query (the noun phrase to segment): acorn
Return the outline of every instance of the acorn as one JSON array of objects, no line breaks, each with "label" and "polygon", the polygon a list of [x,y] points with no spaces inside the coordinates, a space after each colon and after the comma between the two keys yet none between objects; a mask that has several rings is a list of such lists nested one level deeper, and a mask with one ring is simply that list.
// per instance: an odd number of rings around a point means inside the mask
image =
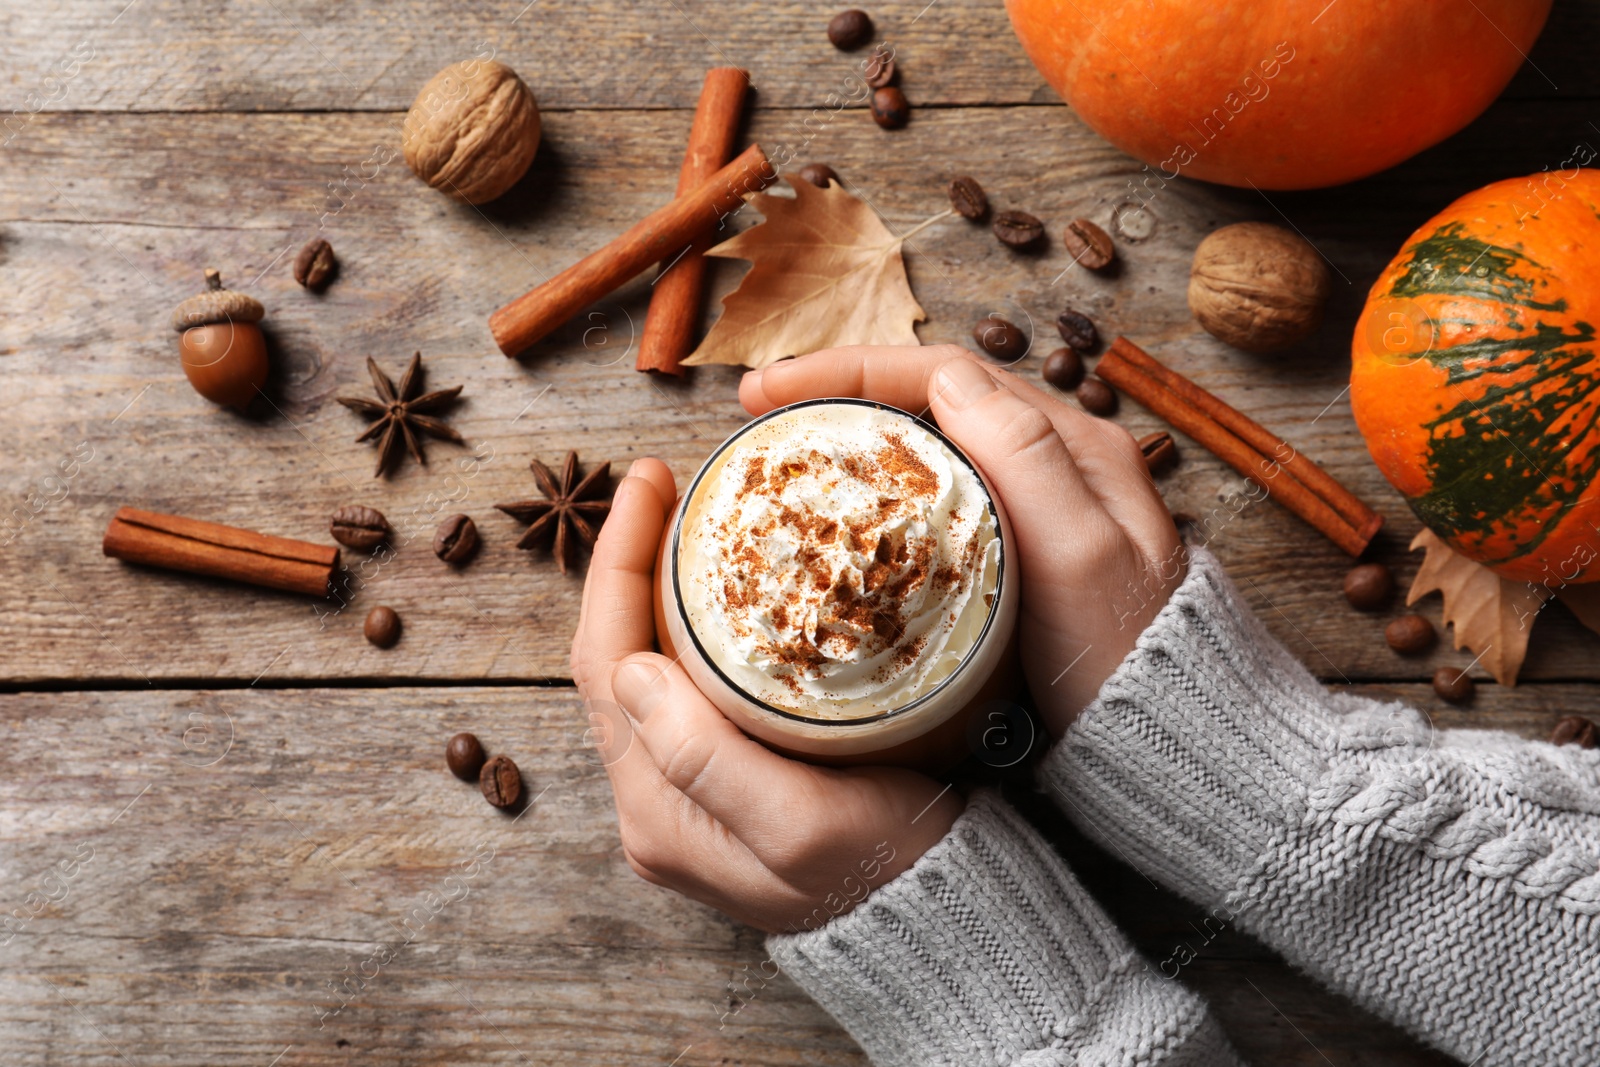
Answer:
[{"label": "acorn", "polygon": [[257,323],[265,316],[262,304],[250,296],[223,288],[217,270],[208,268],[204,272],[207,290],[182,302],[174,311],[170,323],[180,334],[180,351],[183,368],[193,388],[202,396],[215,403],[243,410],[266,382],[268,366],[265,340]]}]

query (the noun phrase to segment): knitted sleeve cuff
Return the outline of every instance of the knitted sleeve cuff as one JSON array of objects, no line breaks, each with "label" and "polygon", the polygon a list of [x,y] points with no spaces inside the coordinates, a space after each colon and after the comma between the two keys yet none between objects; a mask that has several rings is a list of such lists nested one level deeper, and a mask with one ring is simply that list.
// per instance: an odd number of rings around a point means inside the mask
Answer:
[{"label": "knitted sleeve cuff", "polygon": [[1336,700],[1270,635],[1242,602],[1214,555],[1195,548],[1185,580],[1099,694],[1042,763],[1039,780],[1081,829],[1145,874],[1201,902],[1227,903],[1246,890],[1260,862],[1285,841],[1305,813],[1308,792],[1326,771],[1339,734],[1332,711]]},{"label": "knitted sleeve cuff", "polygon": [[849,1030],[878,1067],[936,1064],[1160,1064],[1166,1067],[1238,1063],[1196,995],[1151,973],[1046,843],[1017,814],[990,794],[979,793],[944,839],[895,880],[879,888],[860,906],[818,931],[770,937],[768,946],[775,963]]}]

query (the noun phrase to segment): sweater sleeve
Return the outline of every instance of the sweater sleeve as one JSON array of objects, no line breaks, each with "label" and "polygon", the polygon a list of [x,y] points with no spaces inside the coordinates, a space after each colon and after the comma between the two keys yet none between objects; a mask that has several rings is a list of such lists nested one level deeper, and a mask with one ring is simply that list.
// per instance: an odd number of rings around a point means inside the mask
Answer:
[{"label": "sweater sleeve", "polygon": [[878,1067],[941,1065],[1224,1067],[1240,1063],[1196,994],[1154,975],[1036,831],[992,794],[978,793],[944,839],[855,909],[816,931],[770,937],[767,945],[775,963],[847,1028]]},{"label": "sweater sleeve", "polygon": [[1477,1066],[1593,1063],[1600,1037],[1600,751],[1555,746],[1485,731],[1435,731],[1418,710],[1325,690],[1251,615],[1212,555],[1197,550],[1183,585],[1041,767],[1041,781],[1079,828],[1152,878],[1201,905],[1229,909],[1239,927],[1267,942],[1298,967],[1448,1053]]}]

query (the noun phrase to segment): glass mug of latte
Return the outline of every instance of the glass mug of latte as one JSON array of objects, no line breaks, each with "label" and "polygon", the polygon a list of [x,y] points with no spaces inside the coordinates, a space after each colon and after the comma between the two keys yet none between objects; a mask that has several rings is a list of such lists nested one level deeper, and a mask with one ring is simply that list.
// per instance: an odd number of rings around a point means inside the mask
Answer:
[{"label": "glass mug of latte", "polygon": [[656,571],[656,624],[664,653],[680,661],[700,690],[743,731],[784,754],[832,764],[890,763],[942,770],[966,756],[973,711],[1012,694],[1017,687],[1014,640],[1019,590],[1007,515],[976,466],[934,427],[896,408],[858,399],[824,399],[782,407],[750,422],[716,449],[684,491],[667,526]]}]

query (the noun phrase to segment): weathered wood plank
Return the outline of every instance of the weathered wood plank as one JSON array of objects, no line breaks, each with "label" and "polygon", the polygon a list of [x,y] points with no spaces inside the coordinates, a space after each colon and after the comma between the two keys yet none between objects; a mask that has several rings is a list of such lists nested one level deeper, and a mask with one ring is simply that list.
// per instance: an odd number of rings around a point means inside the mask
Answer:
[{"label": "weathered wood plank", "polygon": [[[455,6],[444,16],[430,0],[332,5],[308,0],[220,8],[193,0],[135,0],[129,6],[74,0],[46,5],[17,5],[3,17],[8,82],[0,87],[0,112],[87,110],[194,111],[405,110],[432,73],[451,62],[491,53],[520,71],[544,108],[693,108],[704,68],[740,65],[753,72],[760,107],[822,107],[861,57],[838,53],[823,31],[832,8],[793,1],[734,5],[695,0],[642,4],[505,3]],[[1027,61],[999,3],[988,0],[898,0],[870,5],[881,38],[893,42],[902,58],[905,91],[920,105],[1055,103],[1058,99]],[[1600,33],[1600,4],[1573,0],[1555,5],[1550,24],[1508,92],[1513,97],[1593,98],[1600,87],[1587,47]]]},{"label": "weathered wood plank", "polygon": [[[706,1056],[733,1049],[749,1063],[860,1063],[851,1042],[787,982],[756,983],[755,1004],[719,1029],[746,962],[754,973],[765,958],[758,935],[635,877],[620,854],[607,781],[582,744],[583,724],[573,692],[495,689],[143,694],[9,698],[0,703],[5,753],[0,759],[0,901],[12,923],[0,937],[0,1040],[11,1063],[41,1063],[70,1050],[73,1063],[267,1063],[289,1047],[280,1064],[330,1064],[358,1051],[389,1063],[573,1061],[664,1065],[691,1043]],[[444,738],[466,727],[519,761],[535,802],[515,819],[497,812],[441,765]]]},{"label": "weathered wood plank", "polygon": [[[866,53],[841,54],[824,34],[833,9],[799,2],[729,5],[698,0],[642,5],[513,2],[452,8],[446,16],[428,0],[331,5],[295,0],[225,11],[183,0],[139,0],[119,19],[108,5],[81,2],[7,15],[8,38],[31,43],[7,58],[15,73],[0,93],[3,109],[32,108],[41,99],[48,110],[249,111],[308,110],[405,110],[428,77],[449,63],[490,54],[519,70],[546,111],[579,108],[693,108],[706,68],[736,64],[752,71],[760,107],[819,107],[830,93],[840,89]],[[893,42],[903,59],[905,89],[914,99],[927,104],[1057,101],[1025,57],[1000,4],[969,0],[899,0],[872,8],[881,39]]]},{"label": "weathered wood plank", "polygon": [[[665,1063],[862,1064],[850,1040],[785,979],[771,976],[758,934],[633,876],[620,854],[608,783],[583,743],[582,711],[572,690],[497,688],[179,691],[0,696],[0,916],[0,1042],[10,1063],[223,1063],[334,1064],[359,1053],[393,1064],[530,1062]],[[1182,977],[1207,993],[1229,1033],[1255,1063],[1442,1063],[1348,1005],[1302,980],[1258,944],[1229,929],[1200,947]],[[1197,907],[1160,891],[1065,828],[1060,815],[1016,791],[1150,959],[1160,962],[1191,930]],[[496,812],[442,768],[443,740],[463,728],[519,761],[535,802],[516,820]],[[1534,736],[1592,687],[1547,685],[1512,694],[1487,690],[1478,709],[1435,718],[1506,724]],[[1363,691],[1416,698],[1420,686]]]},{"label": "weathered wood plank", "polygon": [[[489,505],[533,492],[527,458],[557,459],[570,446],[592,461],[660,454],[682,479],[741,419],[730,368],[702,368],[684,387],[635,375],[627,348],[647,307],[648,277],[637,280],[517,364],[495,352],[484,322],[496,306],[620,231],[670,195],[688,115],[582,112],[551,116],[546,151],[521,190],[485,213],[447,203],[397,164],[351,174],[394,142],[393,115],[42,115],[0,173],[0,279],[14,296],[0,311],[10,415],[0,429],[4,492],[15,535],[0,553],[9,588],[0,616],[0,677],[15,682],[85,679],[543,678],[563,678],[581,581],[511,547],[520,528]],[[1009,253],[983,229],[951,218],[910,242],[912,283],[929,314],[922,338],[970,344],[970,323],[992,309],[1042,326],[1041,347],[1019,369],[1035,376],[1056,312],[1068,302],[1090,312],[1106,333],[1125,333],[1278,431],[1391,516],[1379,553],[1409,578],[1416,565],[1404,549],[1417,524],[1372,467],[1344,401],[1347,335],[1366,287],[1409,230],[1461,191],[1564,153],[1587,126],[1581,104],[1502,104],[1464,135],[1387,175],[1337,191],[1264,198],[1180,181],[1147,194],[1148,237],[1122,241],[1123,269],[1109,278],[1071,269],[1058,244],[1036,257]],[[1109,224],[1141,172],[1059,107],[927,110],[894,138],[852,113],[821,126],[803,159],[826,158],[900,230],[941,209],[950,172],[975,171],[1000,207],[1026,207],[1058,227],[1077,214]],[[1273,630],[1326,679],[1424,678],[1439,664],[1471,659],[1446,648],[1414,662],[1395,658],[1380,641],[1381,619],[1350,612],[1337,593],[1346,560],[1330,545],[1270,503],[1236,509],[1244,483],[1197,447],[1183,447],[1184,464],[1161,484],[1172,507],[1213,522],[1213,543]],[[129,503],[297,537],[320,538],[333,507],[354,501],[380,506],[403,531],[392,560],[360,565],[352,607],[325,620],[304,600],[122,566],[99,557],[99,538],[115,506]],[[1242,218],[1291,219],[1340,271],[1326,327],[1296,353],[1264,360],[1226,349],[1195,326],[1183,298],[1191,250],[1213,226]],[[247,419],[211,407],[188,390],[165,317],[209,264],[265,300],[277,367],[272,406]],[[420,348],[435,383],[467,386],[453,419],[470,446],[433,445],[433,466],[375,483],[370,448],[351,443],[363,423],[330,399],[366,389],[362,358],[371,353],[393,369]],[[1600,678],[1595,637],[1552,608],[1524,670],[1527,679]],[[477,517],[487,546],[470,568],[451,572],[427,551],[434,517],[458,509]],[[295,287],[286,260],[322,221],[344,264],[339,280],[320,298]],[[360,640],[360,619],[374,603],[391,603],[406,619],[407,637],[387,654]],[[793,115],[761,112],[752,132],[766,144],[796,138]],[[1157,423],[1128,403],[1118,420],[1139,433]],[[736,282],[738,264],[718,268],[719,293]]]}]

